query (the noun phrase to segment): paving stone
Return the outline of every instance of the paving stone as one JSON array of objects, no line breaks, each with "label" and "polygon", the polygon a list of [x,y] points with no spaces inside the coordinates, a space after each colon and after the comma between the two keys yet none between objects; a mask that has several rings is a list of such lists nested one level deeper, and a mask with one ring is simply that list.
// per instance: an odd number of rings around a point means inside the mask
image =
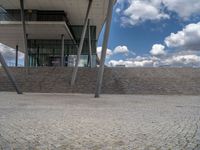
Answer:
[{"label": "paving stone", "polygon": [[124,150],[129,149],[154,150],[172,150],[188,149],[200,150],[200,110],[198,106],[200,106],[200,101],[199,96],[161,96],[149,95],[145,96],[135,95],[103,95],[98,99],[93,98],[93,95],[83,94],[36,94],[26,93],[19,95],[12,93],[0,92],[0,150],[25,149],[37,149],[52,150],[57,149],[61,150],[66,149],[75,149],[79,150],[90,149],[94,150],[101,149],[109,149]]}]

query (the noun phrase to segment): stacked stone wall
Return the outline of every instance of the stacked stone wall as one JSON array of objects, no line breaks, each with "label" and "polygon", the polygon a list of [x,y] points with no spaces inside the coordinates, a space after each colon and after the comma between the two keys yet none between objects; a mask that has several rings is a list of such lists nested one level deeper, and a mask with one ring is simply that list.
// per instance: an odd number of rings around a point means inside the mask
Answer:
[{"label": "stacked stone wall", "polygon": [[[196,68],[105,68],[105,70],[103,82],[102,93],[107,94],[138,94],[175,95],[179,94],[182,95],[200,95],[200,69]],[[25,68],[9,68],[13,74],[19,86],[23,92],[55,93],[94,93],[96,84],[97,72],[98,72],[97,68],[92,69],[88,68],[79,68],[76,84],[72,89],[70,83],[72,72],[72,68],[46,67],[42,67],[40,68],[29,68],[27,74]],[[11,83],[8,79],[3,69],[0,67],[0,91],[15,91]]]}]

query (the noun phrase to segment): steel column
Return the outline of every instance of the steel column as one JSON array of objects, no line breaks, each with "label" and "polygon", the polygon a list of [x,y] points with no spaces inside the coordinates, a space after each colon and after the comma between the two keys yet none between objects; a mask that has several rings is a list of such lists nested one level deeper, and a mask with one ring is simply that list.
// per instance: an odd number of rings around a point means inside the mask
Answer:
[{"label": "steel column", "polygon": [[109,38],[110,30],[111,22],[112,18],[113,4],[114,1],[113,0],[109,0],[109,4],[107,12],[106,23],[104,36],[102,50],[100,63],[100,67],[98,72],[97,83],[96,87],[95,96],[96,98],[100,96],[102,84],[104,70],[105,62],[106,55],[108,42]]},{"label": "steel column", "polygon": [[61,39],[62,43],[61,41],[61,48],[62,46],[61,50],[62,48],[61,53],[61,66],[64,67],[65,65],[65,58],[64,54],[65,56],[64,49],[64,35],[61,35]]},{"label": "steel column", "polygon": [[94,0],[89,0],[89,2],[86,15],[84,23],[84,26],[82,31],[81,40],[79,45],[77,57],[75,67],[73,71],[71,83],[71,85],[72,87],[75,83],[76,78],[78,70],[78,66],[80,61],[80,57],[82,50],[83,46],[86,33],[88,20],[90,11],[91,10],[92,2]]},{"label": "steel column", "polygon": [[25,57],[25,67],[28,67],[28,56],[27,41],[26,26],[25,22],[24,7],[24,0],[20,0],[21,14],[21,18],[23,30],[24,43]]},{"label": "steel column", "polygon": [[36,55],[37,67],[41,66],[40,65],[40,60],[39,62],[40,51],[39,50],[40,48],[38,44],[37,49]]},{"label": "steel column", "polygon": [[91,69],[92,67],[92,50],[91,39],[91,35],[90,22],[90,18],[88,21],[88,30],[89,38],[88,36],[89,44],[89,58],[90,58],[89,60],[90,64],[89,62]]},{"label": "steel column", "polygon": [[16,52],[15,63],[15,67],[18,67],[18,45],[16,45]]},{"label": "steel column", "polygon": [[12,83],[15,89],[18,94],[22,94],[22,93],[19,88],[17,84],[16,83],[15,78],[14,78],[9,70],[7,65],[1,53],[0,54],[0,62],[2,65],[2,66],[6,73],[8,77]]},{"label": "steel column", "polygon": [[77,49],[78,49],[77,43],[75,39],[75,38],[71,32],[71,31],[66,23],[65,22],[65,26],[66,30],[68,33],[74,44],[76,45]]}]

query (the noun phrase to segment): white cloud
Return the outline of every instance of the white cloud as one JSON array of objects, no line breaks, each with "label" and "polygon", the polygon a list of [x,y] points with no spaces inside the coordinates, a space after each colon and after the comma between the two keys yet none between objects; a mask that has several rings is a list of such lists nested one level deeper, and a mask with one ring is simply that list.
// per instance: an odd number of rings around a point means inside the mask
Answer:
[{"label": "white cloud", "polygon": [[[200,1],[198,0],[125,0],[118,0],[116,11],[120,16],[122,22],[120,23],[124,26],[129,25],[135,25],[146,21],[149,20],[153,21],[154,20],[169,19],[171,13],[169,12],[174,12],[181,18],[185,20],[185,19],[189,19],[191,16],[200,14]],[[127,5],[128,3],[128,7],[124,7],[125,2]],[[164,11],[167,10],[169,11]]]},{"label": "white cloud", "polygon": [[[97,47],[97,54],[100,59],[101,57],[102,47]],[[107,50],[106,57],[108,58],[113,54],[112,50],[108,49]]]},{"label": "white cloud", "polygon": [[161,56],[166,54],[165,47],[164,45],[160,44],[154,44],[152,47],[151,52],[150,50],[151,55],[156,56]]},{"label": "white cloud", "polygon": [[[106,58],[109,59],[110,59],[111,56],[114,56],[118,54],[125,54],[122,56],[124,56],[128,57],[129,55],[129,57],[134,56],[135,56],[135,53],[129,50],[127,46],[117,46],[114,50],[108,49],[107,50]],[[97,54],[99,58],[101,57],[102,47],[97,47]]]},{"label": "white cloud", "polygon": [[128,67],[124,64],[127,63],[129,62],[127,61],[125,62],[124,60],[110,60],[108,63],[109,66],[112,67],[121,66],[125,66]]},{"label": "white cloud", "polygon": [[147,20],[153,20],[168,19],[169,17],[169,15],[164,13],[160,7],[160,4],[161,2],[157,0],[149,0],[151,1],[143,0],[133,0],[129,1],[129,7],[123,11],[123,16],[121,17],[122,23],[122,25],[135,25],[139,23],[143,22]]},{"label": "white cloud", "polygon": [[165,60],[164,59],[162,63],[169,66],[195,66],[200,67],[200,56],[193,54],[189,54],[191,55],[179,55],[170,57]]},{"label": "white cloud", "polygon": [[173,33],[165,39],[165,42],[168,47],[185,49],[190,50],[200,50],[200,22],[195,24],[190,24],[185,27],[182,31],[178,31],[177,33]]},{"label": "white cloud", "polygon": [[118,8],[114,11],[118,14],[122,11],[120,10],[122,9]]},{"label": "white cloud", "polygon": [[185,19],[189,18],[191,15],[195,14],[199,14],[200,12],[200,1],[198,0],[162,0],[164,5],[168,8],[168,10],[176,12],[179,16]]},{"label": "white cloud", "polygon": [[153,57],[142,57],[138,56],[138,57],[132,59],[122,60],[112,60],[108,62],[108,65],[112,67],[120,66],[131,67],[151,67],[155,65],[157,58]]},{"label": "white cloud", "polygon": [[153,64],[153,60],[142,60],[140,61],[133,61],[131,67],[146,67],[154,65]]},{"label": "white cloud", "polygon": [[148,57],[143,57],[139,56],[135,58],[126,60],[112,60],[108,62],[108,65],[111,67],[121,66],[130,67],[165,67],[163,66],[172,67],[200,67],[200,56],[195,54],[178,54],[174,55],[168,56],[167,57],[160,59],[156,57],[152,57],[146,56]]},{"label": "white cloud", "polygon": [[123,54],[128,53],[129,53],[129,50],[127,46],[117,46],[114,50],[113,52],[116,54],[123,53]]}]

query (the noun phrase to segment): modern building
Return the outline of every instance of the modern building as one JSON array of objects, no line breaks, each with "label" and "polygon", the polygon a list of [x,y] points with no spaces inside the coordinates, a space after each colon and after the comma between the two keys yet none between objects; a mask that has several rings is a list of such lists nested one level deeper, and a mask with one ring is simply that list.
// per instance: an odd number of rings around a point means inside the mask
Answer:
[{"label": "modern building", "polygon": [[[64,66],[68,66],[71,67],[75,65],[75,61],[79,44],[80,44],[81,36],[84,24],[85,17],[88,6],[89,0],[29,0],[24,0],[24,13],[26,24],[27,47],[28,51],[28,66],[61,66],[62,61],[61,60],[64,56],[64,61]],[[25,52],[21,14],[20,0],[0,0],[0,42],[12,48],[16,48],[25,53]],[[91,39],[92,60],[92,66],[96,66],[96,45],[98,37],[105,19],[109,0],[93,0],[91,6],[89,17],[90,23],[86,25],[88,26],[84,40],[79,66],[84,67],[90,66],[89,65],[90,58],[89,47],[90,42],[89,39]],[[64,55],[62,56],[62,44],[63,39],[64,37]]]},{"label": "modern building", "polygon": [[[74,83],[78,67],[96,67],[98,58],[96,50],[98,38],[105,22],[110,18],[112,13],[111,9],[116,0],[0,0],[0,42],[12,48],[16,49],[16,67],[18,64],[17,60],[18,50],[25,53],[25,67],[48,66],[58,66],[75,67],[75,70],[73,74],[72,84]],[[105,47],[107,45],[105,39]]]}]

